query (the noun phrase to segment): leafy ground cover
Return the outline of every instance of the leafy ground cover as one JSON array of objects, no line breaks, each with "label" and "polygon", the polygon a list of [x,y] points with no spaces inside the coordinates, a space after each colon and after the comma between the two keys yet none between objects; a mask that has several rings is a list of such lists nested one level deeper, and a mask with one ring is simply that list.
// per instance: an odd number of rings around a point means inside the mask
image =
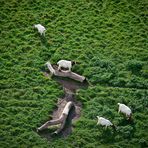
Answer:
[{"label": "leafy ground cover", "polygon": [[[115,1],[107,0],[103,1],[91,0],[47,0],[43,1],[39,0],[1,0],[0,4],[1,10],[1,15],[0,26],[1,30],[0,49],[0,126],[0,148],[11,147],[71,147],[69,148],[82,147],[92,148],[101,147],[148,147],[148,123],[147,125],[148,117],[148,62],[147,29],[146,12],[148,4],[146,0],[131,0]],[[49,142],[45,139],[40,137],[35,131],[36,127],[47,121],[56,105],[57,100],[63,93],[61,87],[54,80],[45,78],[41,72],[41,68],[48,59],[54,64],[61,59],[68,59],[75,60],[80,63],[72,69],[76,72],[86,76],[90,84],[87,90],[79,90],[77,93],[77,99],[83,103],[83,107],[81,117],[77,122],[73,123],[75,127],[73,133],[65,139],[56,137]],[[123,116],[117,113],[117,102],[122,102],[129,105],[133,111],[133,122],[129,123],[125,121]],[[109,119],[118,126],[116,134],[111,129],[103,130],[101,126],[96,126],[97,119],[97,115],[103,116]],[[42,39],[37,31],[33,29],[33,24],[41,23],[47,28],[46,37]]]}]

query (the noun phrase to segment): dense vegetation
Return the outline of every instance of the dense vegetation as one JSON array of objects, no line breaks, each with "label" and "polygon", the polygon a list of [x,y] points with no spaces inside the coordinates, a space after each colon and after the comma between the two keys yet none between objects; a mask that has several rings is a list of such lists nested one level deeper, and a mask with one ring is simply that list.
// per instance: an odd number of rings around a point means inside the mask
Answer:
[{"label": "dense vegetation", "polygon": [[[148,146],[148,111],[148,51],[146,26],[147,28],[146,16],[147,4],[146,0],[124,0],[122,1],[116,0],[46,0],[0,0],[1,13],[0,28],[1,28],[0,51],[0,132],[0,148],[23,147],[40,147],[56,147],[75,148],[82,147],[86,148],[107,147],[121,147],[130,148],[135,147],[139,148]],[[90,84],[87,90],[79,90],[77,93],[77,99],[83,103],[81,118],[77,122],[73,123],[75,127],[72,134],[65,139],[56,137],[49,142],[45,139],[40,137],[34,130],[48,119],[56,105],[57,100],[63,93],[61,87],[54,80],[45,78],[40,70],[44,63],[48,60],[55,64],[59,59],[64,59],[75,60],[80,63],[73,68],[74,71],[87,77]],[[118,106],[117,106],[118,101],[129,105],[133,111],[133,123],[128,123],[122,115],[117,113]],[[117,133],[110,129],[105,130],[101,126],[96,126],[97,120],[96,115],[103,116],[111,120],[117,127]],[[33,24],[41,23],[47,28],[46,37],[42,39],[37,31],[33,29]]]}]

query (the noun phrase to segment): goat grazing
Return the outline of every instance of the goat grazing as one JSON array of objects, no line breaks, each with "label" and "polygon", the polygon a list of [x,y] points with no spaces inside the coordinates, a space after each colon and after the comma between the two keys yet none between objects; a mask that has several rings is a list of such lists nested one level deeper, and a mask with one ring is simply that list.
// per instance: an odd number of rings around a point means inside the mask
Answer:
[{"label": "goat grazing", "polygon": [[68,71],[71,72],[71,69],[74,64],[75,64],[77,63],[73,61],[61,60],[57,62],[58,68],[58,70],[61,70],[61,68],[68,68]]},{"label": "goat grazing", "polygon": [[107,128],[109,126],[113,127],[113,129],[116,129],[113,123],[112,123],[108,120],[102,117],[97,116],[98,120],[97,125],[99,124],[106,127],[104,128]]},{"label": "goat grazing", "polygon": [[119,107],[118,112],[119,114],[121,112],[125,114],[128,119],[130,119],[132,114],[132,112],[130,108],[124,104],[118,103]]},{"label": "goat grazing", "polygon": [[45,27],[40,24],[36,24],[35,26],[34,24],[34,28],[37,28],[38,32],[42,35],[45,36],[45,31],[46,31]]}]

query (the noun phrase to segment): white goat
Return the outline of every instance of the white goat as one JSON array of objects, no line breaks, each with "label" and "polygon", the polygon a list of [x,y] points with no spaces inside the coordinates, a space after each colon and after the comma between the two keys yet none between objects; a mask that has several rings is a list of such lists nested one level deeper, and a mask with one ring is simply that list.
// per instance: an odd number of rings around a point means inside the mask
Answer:
[{"label": "white goat", "polygon": [[98,120],[97,125],[99,124],[103,126],[105,126],[106,129],[109,125],[110,126],[114,127],[114,125],[108,120],[102,117],[97,116]]},{"label": "white goat", "polygon": [[130,108],[124,104],[118,103],[119,107],[118,113],[120,113],[121,112],[125,114],[128,119],[132,118],[131,117],[132,112]]},{"label": "white goat", "polygon": [[70,73],[72,66],[73,65],[76,63],[72,61],[62,60],[61,60],[57,62],[58,68],[58,70],[61,70],[62,66],[64,68],[68,68],[68,70]]},{"label": "white goat", "polygon": [[45,36],[45,31],[46,31],[45,27],[40,24],[37,24],[33,26],[38,29],[38,31],[41,35]]}]

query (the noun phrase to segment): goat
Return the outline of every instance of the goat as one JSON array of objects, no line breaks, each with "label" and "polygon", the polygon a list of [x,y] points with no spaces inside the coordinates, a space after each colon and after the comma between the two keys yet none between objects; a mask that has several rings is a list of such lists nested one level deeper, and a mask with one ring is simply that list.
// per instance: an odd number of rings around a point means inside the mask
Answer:
[{"label": "goat", "polygon": [[124,104],[118,103],[117,103],[119,106],[118,113],[122,112],[123,113],[125,114],[128,119],[131,119],[132,112],[130,108]]},{"label": "goat", "polygon": [[115,131],[116,129],[113,123],[112,124],[109,120],[102,117],[97,116],[98,120],[97,125],[99,124],[106,127],[105,128],[109,127],[107,126],[111,126]]},{"label": "goat", "polygon": [[40,24],[36,24],[35,26],[34,24],[34,28],[37,28],[38,32],[42,35],[45,36],[45,31],[46,31],[45,27]]},{"label": "goat", "polygon": [[68,68],[69,73],[70,72],[73,65],[77,63],[73,61],[61,60],[57,62],[59,72],[61,69],[62,68]]}]

